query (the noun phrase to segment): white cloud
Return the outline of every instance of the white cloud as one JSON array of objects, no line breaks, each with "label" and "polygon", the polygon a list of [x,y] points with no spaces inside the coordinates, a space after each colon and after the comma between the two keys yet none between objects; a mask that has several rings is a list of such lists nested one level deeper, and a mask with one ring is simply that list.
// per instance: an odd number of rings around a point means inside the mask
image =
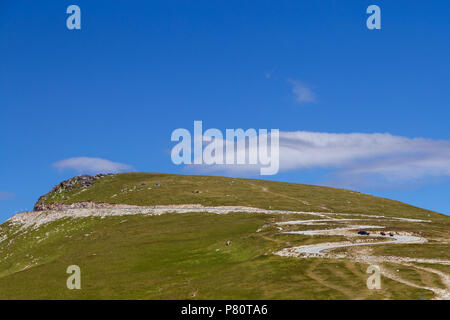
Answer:
[{"label": "white cloud", "polygon": [[0,200],[8,200],[13,198],[14,196],[15,195],[9,192],[1,192],[0,190]]},{"label": "white cloud", "polygon": [[288,80],[288,81],[292,86],[292,92],[295,96],[296,100],[296,102],[301,104],[304,103],[312,103],[316,102],[316,97],[312,90],[301,82],[296,80]]},{"label": "white cloud", "polygon": [[53,164],[53,167],[62,170],[68,169],[72,169],[77,171],[81,173],[90,173],[94,174],[99,173],[117,173],[119,172],[133,170],[133,167],[129,165],[110,161],[105,159],[98,158],[84,157],[76,157],[59,161]]},{"label": "white cloud", "polygon": [[387,176],[406,179],[430,175],[450,175],[450,141],[435,140],[419,138],[409,138],[387,134],[363,134],[359,133],[341,134],[306,132],[281,132],[280,137],[280,158],[281,168],[285,170],[315,168],[328,168],[342,170],[348,174],[381,174]]},{"label": "white cloud", "polygon": [[[333,177],[332,185],[351,186],[371,185],[375,183],[379,186],[405,183],[415,180],[433,178],[450,178],[450,141],[396,136],[386,133],[376,133],[370,134],[358,133],[342,134],[298,131],[296,132],[280,132],[280,171],[294,171],[318,169],[326,169]],[[259,166],[231,165],[224,166],[202,166],[200,170],[213,171],[223,171],[241,176],[245,174],[252,175],[258,174]],[[248,152],[248,146],[240,152]],[[250,152],[258,152],[251,148]]]}]

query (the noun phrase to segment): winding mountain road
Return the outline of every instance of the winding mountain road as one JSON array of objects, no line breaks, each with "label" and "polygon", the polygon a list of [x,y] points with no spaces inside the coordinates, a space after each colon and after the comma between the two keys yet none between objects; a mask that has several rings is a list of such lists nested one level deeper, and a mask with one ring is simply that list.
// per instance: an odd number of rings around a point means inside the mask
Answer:
[{"label": "winding mountain road", "polygon": [[[298,254],[311,254],[318,255],[334,249],[349,247],[359,246],[376,245],[380,245],[404,243],[423,243],[427,241],[425,238],[423,238],[412,236],[407,236],[397,235],[392,237],[392,241],[366,242],[356,243],[348,242],[324,243],[313,245],[296,247],[283,249],[280,253],[284,250],[290,253],[289,256],[291,256],[294,252]],[[279,254],[282,255],[287,255],[285,254]]]}]

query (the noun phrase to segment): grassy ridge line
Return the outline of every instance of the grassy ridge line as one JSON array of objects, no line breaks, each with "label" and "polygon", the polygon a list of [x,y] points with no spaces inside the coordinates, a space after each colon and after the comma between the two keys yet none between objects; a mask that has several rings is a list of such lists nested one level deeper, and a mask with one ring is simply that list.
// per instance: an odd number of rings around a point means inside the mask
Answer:
[{"label": "grassy ridge line", "polygon": [[143,206],[181,204],[200,204],[206,206],[215,206],[228,205],[249,206],[267,209],[275,209],[316,212],[338,212],[371,214],[422,219],[428,217],[438,218],[442,215],[396,201],[369,195],[349,190],[318,186],[260,180],[222,177],[214,176],[184,175],[153,173],[123,173],[98,179],[91,187],[84,189],[80,188],[65,192],[51,194],[45,203],[59,203],[70,204],[78,202],[90,201],[102,203],[139,205]]}]

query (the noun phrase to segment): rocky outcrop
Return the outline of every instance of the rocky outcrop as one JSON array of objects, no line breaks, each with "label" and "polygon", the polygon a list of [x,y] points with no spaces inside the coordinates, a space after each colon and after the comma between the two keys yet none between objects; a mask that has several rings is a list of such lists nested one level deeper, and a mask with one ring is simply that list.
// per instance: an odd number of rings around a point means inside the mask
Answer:
[{"label": "rocky outcrop", "polygon": [[94,176],[88,175],[80,175],[64,181],[57,185],[52,188],[50,192],[40,197],[36,203],[33,210],[36,211],[40,211],[57,209],[61,208],[66,205],[59,203],[48,203],[47,201],[50,196],[56,194],[56,193],[69,192],[75,189],[79,189],[88,188],[93,185],[95,181],[106,176],[113,175],[111,174],[98,174]]},{"label": "rocky outcrop", "polygon": [[126,208],[131,206],[129,205],[118,204],[100,203],[90,201],[86,201],[84,202],[78,202],[70,204],[67,204],[55,202],[47,204],[43,206],[40,206],[44,209],[38,210],[33,210],[36,211],[60,210],[77,209],[95,209],[118,208]]}]

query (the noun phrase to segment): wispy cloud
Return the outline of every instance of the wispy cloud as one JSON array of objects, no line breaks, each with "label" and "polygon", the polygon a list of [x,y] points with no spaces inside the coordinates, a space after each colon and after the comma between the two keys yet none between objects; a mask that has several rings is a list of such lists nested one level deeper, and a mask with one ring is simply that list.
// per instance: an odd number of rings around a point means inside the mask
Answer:
[{"label": "wispy cloud", "polygon": [[342,186],[369,184],[376,181],[377,185],[383,184],[397,184],[414,180],[439,177],[450,177],[450,141],[395,136],[386,133],[364,134],[357,133],[341,134],[306,132],[285,132],[280,134],[280,164],[281,170],[310,169],[319,168],[330,169]]},{"label": "wispy cloud", "polygon": [[[376,184],[377,187],[390,186],[416,181],[423,183],[423,179],[450,178],[450,141],[419,138],[410,138],[383,133],[366,134],[362,133],[327,133],[298,131],[296,132],[280,132],[280,171],[294,171],[318,169],[325,169],[330,172],[333,179],[330,184],[346,187],[368,186]],[[228,166],[203,166],[202,170],[213,171],[223,171],[241,176],[245,173],[249,175],[258,174],[259,166],[226,165]],[[258,152],[247,147],[240,152]]]},{"label": "wispy cloud", "polygon": [[13,198],[14,196],[14,194],[9,192],[1,192],[0,190],[0,200],[8,200]]},{"label": "wispy cloud", "polygon": [[271,79],[273,76],[276,70],[277,69],[272,69],[270,70],[265,72],[265,75],[266,79]]},{"label": "wispy cloud", "polygon": [[312,103],[316,102],[316,96],[310,88],[303,83],[297,80],[288,79],[288,81],[292,86],[292,92],[295,96],[295,98],[296,102],[301,104],[308,103]]},{"label": "wispy cloud", "polygon": [[76,157],[59,161],[53,164],[53,168],[54,167],[60,170],[70,169],[78,171],[80,173],[90,173],[94,174],[99,173],[116,173],[124,171],[128,171],[133,170],[132,166],[125,164],[111,161],[106,159],[87,157]]}]

